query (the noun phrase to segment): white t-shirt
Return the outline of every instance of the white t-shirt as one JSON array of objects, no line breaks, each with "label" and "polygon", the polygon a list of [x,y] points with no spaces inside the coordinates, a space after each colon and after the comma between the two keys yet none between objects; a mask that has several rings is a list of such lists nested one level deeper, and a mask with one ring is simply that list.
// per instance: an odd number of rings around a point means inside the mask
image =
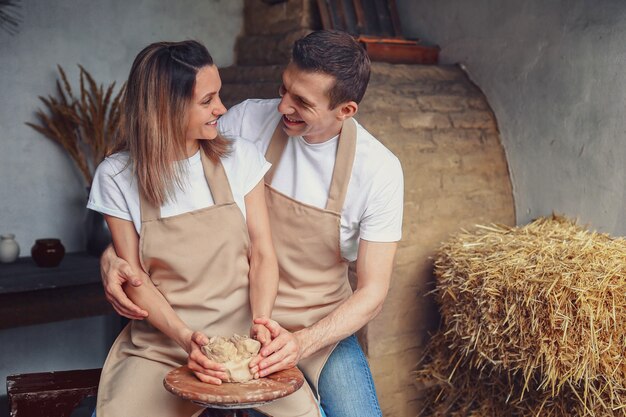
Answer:
[{"label": "white t-shirt", "polygon": [[[139,234],[141,223],[139,196],[136,178],[127,164],[129,156],[125,151],[110,156],[99,165],[95,173],[87,207],[96,211],[132,222]],[[232,140],[232,152],[221,159],[235,201],[245,217],[246,213],[244,197],[259,183],[271,166],[254,146],[248,142],[240,140]],[[183,188],[175,187],[175,198],[161,206],[161,217],[168,217],[212,206],[214,201],[205,177],[202,165],[200,151],[178,164],[188,165]]]},{"label": "white t-shirt", "polygon": [[[393,242],[401,240],[403,207],[403,174],[399,160],[357,122],[357,139],[355,159],[341,218],[341,253],[346,260],[353,261],[357,256],[359,239],[378,242]],[[309,144],[301,137],[291,137],[287,144],[281,160],[276,169],[272,185],[277,190],[301,202],[321,208],[326,206],[334,165],[338,141],[338,136],[320,144]],[[265,100],[253,99],[234,106],[218,120],[219,129],[225,137],[237,137],[253,142],[264,155],[281,116],[277,109],[279,99]]]}]

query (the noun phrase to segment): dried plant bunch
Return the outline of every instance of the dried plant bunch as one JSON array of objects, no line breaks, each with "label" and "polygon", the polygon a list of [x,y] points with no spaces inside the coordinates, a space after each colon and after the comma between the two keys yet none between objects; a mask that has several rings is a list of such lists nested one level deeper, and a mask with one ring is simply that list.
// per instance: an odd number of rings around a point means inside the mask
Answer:
[{"label": "dried plant bunch", "polygon": [[0,0],[0,28],[12,35],[15,35],[19,30],[19,25],[22,21],[22,16],[18,11],[21,7],[18,0]]},{"label": "dried plant bunch", "polygon": [[116,141],[121,109],[121,98],[124,90],[124,86],[113,96],[115,81],[105,89],[102,84],[98,85],[88,71],[78,64],[80,71],[80,90],[79,97],[75,97],[62,67],[58,66],[60,77],[56,82],[56,96],[38,97],[44,103],[44,110],[38,109],[36,113],[39,124],[30,123],[26,124],[61,146],[75,163],[86,183],[90,185],[93,178],[93,173],[98,165],[105,157]]},{"label": "dried plant bunch", "polygon": [[[480,226],[473,232],[463,231],[444,243],[435,260],[436,290],[449,350],[456,361],[481,372],[494,372],[518,378],[525,392],[541,390],[557,395],[563,390],[572,392],[587,411],[599,406],[613,410],[626,405],[626,240],[587,230],[564,217],[553,216],[539,219],[524,227]],[[626,415],[626,408],[621,408],[621,414],[584,414],[589,415]]]}]

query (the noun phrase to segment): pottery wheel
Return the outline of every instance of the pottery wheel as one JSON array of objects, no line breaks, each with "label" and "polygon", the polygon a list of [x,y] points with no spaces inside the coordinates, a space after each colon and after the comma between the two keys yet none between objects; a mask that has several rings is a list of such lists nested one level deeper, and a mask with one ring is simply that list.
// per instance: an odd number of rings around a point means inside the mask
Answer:
[{"label": "pottery wheel", "polygon": [[208,384],[198,380],[190,369],[185,365],[171,371],[164,377],[163,384],[168,391],[180,397],[206,407],[235,409],[240,408],[249,408],[264,404],[288,395],[299,389],[304,384],[304,376],[298,368],[293,368],[277,372],[266,377],[242,383],[223,383],[219,385]]}]

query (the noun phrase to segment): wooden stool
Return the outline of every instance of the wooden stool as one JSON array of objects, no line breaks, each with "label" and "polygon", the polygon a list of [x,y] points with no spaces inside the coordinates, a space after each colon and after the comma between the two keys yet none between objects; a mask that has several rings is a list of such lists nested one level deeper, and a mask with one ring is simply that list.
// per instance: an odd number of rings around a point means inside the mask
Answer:
[{"label": "wooden stool", "polygon": [[[96,396],[100,377],[101,369],[90,369],[39,373],[16,374],[7,376],[7,392],[11,417],[70,417],[72,412],[82,400],[89,396]],[[206,417],[231,417],[236,416],[247,417],[248,413],[243,410],[229,410],[223,410],[207,409],[201,416]]]},{"label": "wooden stool", "polygon": [[7,376],[7,392],[11,417],[69,417],[80,401],[89,396],[95,396],[97,392],[101,369],[89,369],[87,370],[77,370],[39,373],[17,374]]}]

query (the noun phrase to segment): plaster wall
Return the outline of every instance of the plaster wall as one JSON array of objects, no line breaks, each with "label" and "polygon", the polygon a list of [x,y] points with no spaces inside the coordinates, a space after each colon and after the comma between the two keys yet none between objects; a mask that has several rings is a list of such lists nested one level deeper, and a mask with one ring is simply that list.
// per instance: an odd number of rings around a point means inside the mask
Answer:
[{"label": "plaster wall", "polygon": [[[105,0],[97,1],[75,0],[25,0],[20,2],[22,19],[19,33],[12,36],[0,30],[0,173],[0,234],[15,233],[23,256],[28,256],[35,239],[45,237],[60,237],[68,252],[82,250],[84,240],[83,227],[86,199],[85,184],[71,161],[60,148],[23,123],[34,120],[34,111],[41,105],[36,96],[54,93],[57,63],[64,67],[75,91],[78,87],[78,63],[84,66],[98,82],[107,84],[116,81],[118,86],[126,79],[132,61],[141,48],[154,41],[196,39],[207,45],[219,67],[233,64],[235,40],[243,25],[243,0],[133,0]],[[4,378],[10,373],[100,367],[117,330],[117,318],[101,317],[4,330],[0,331],[0,397],[5,394]],[[0,416],[6,412],[5,407],[0,407]]]},{"label": "plaster wall", "polygon": [[470,2],[453,0],[396,0],[405,36],[441,45],[441,63],[461,63],[484,93],[496,116],[511,175],[518,223],[525,223],[534,218],[554,211],[578,218],[596,228],[617,235],[626,235],[626,224],[623,220],[623,208],[626,202],[626,147],[623,142],[626,131],[626,75],[623,68],[626,61],[626,3],[620,0],[589,1],[581,0],[475,0]]}]

